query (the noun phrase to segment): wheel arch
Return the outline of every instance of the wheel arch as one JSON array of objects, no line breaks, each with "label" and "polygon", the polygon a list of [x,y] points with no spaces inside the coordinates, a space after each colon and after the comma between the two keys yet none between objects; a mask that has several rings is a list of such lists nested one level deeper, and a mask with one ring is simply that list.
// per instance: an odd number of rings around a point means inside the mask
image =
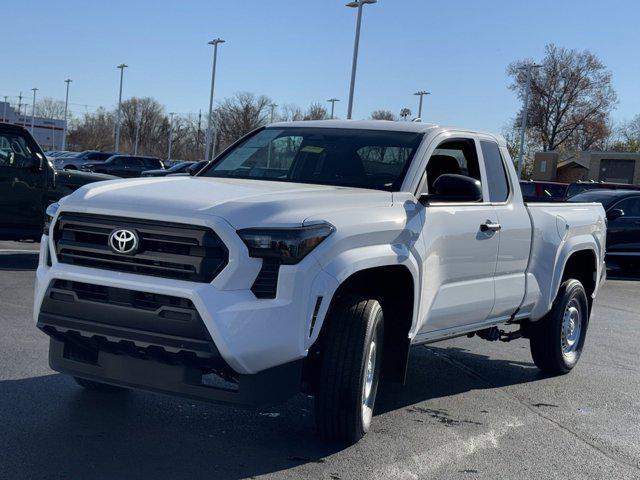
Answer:
[{"label": "wheel arch", "polygon": [[391,264],[387,265],[364,268],[351,273],[342,280],[332,296],[327,313],[316,342],[310,351],[317,349],[316,353],[321,354],[324,334],[332,317],[331,313],[342,296],[354,294],[376,299],[381,303],[385,317],[385,351],[383,359],[383,379],[404,383],[411,340],[409,334],[414,324],[416,313],[417,300],[416,290],[417,282],[411,269],[403,264]]}]

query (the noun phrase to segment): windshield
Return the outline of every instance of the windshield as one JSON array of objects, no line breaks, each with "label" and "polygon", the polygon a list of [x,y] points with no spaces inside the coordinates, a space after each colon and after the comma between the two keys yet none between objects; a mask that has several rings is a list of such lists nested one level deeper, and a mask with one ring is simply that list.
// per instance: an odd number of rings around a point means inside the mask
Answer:
[{"label": "windshield", "polygon": [[268,128],[260,131],[219,157],[212,166],[198,176],[252,179],[355,187],[393,191],[399,189],[412,158],[422,139],[422,133],[371,130],[293,127],[289,128]]}]

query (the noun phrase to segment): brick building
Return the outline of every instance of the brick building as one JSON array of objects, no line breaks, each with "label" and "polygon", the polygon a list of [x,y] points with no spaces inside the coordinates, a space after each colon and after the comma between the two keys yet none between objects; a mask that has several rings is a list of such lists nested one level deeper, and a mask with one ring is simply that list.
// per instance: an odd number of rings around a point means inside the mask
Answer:
[{"label": "brick building", "polygon": [[535,156],[532,180],[553,181],[569,183],[581,180],[589,180],[615,183],[640,184],[640,153],[589,151],[575,152],[561,155],[557,152],[538,152]]}]

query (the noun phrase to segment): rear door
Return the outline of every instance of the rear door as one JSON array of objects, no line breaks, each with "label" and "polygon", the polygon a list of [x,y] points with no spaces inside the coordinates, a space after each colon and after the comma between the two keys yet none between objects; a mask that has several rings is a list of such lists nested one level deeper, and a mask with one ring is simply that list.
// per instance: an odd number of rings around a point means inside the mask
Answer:
[{"label": "rear door", "polygon": [[640,195],[633,197],[629,197],[618,202],[609,209],[618,209],[622,211],[623,215],[617,218],[608,221],[607,236],[607,254],[615,256],[627,256],[640,257]]},{"label": "rear door", "polygon": [[495,320],[509,318],[521,304],[525,293],[525,278],[531,245],[531,221],[519,191],[510,179],[517,177],[512,163],[508,162],[509,157],[505,147],[501,148],[492,137],[480,137],[481,152],[486,171],[489,200],[495,213],[500,228],[498,232],[499,240],[498,256],[494,278],[495,288],[495,302],[490,317]]},{"label": "rear door", "polygon": [[130,176],[128,169],[128,157],[124,156],[119,156],[109,161],[107,173],[118,176],[122,177],[126,177]]},{"label": "rear door", "polygon": [[430,150],[421,193],[428,193],[437,177],[446,173],[460,174],[479,179],[483,185],[483,201],[471,203],[457,202],[453,203],[441,202],[428,204],[425,208],[425,218],[422,236],[425,246],[425,256],[423,260],[422,311],[422,326],[420,332],[428,337],[447,333],[451,331],[468,329],[470,325],[483,323],[490,315],[494,305],[494,274],[497,260],[499,232],[486,227],[497,223],[495,212],[489,201],[484,169],[478,157],[479,145],[476,138],[467,134],[455,135],[443,136],[434,142],[435,148]]}]

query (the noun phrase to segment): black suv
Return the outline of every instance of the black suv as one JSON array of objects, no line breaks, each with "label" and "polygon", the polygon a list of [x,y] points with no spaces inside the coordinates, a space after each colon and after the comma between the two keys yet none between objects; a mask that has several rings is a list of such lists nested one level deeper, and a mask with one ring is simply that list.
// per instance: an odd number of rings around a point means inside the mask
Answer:
[{"label": "black suv", "polygon": [[153,157],[136,156],[128,155],[114,155],[104,162],[90,162],[85,164],[80,168],[85,171],[108,174],[126,178],[139,177],[143,171],[154,169],[165,169],[164,164],[159,158]]}]

